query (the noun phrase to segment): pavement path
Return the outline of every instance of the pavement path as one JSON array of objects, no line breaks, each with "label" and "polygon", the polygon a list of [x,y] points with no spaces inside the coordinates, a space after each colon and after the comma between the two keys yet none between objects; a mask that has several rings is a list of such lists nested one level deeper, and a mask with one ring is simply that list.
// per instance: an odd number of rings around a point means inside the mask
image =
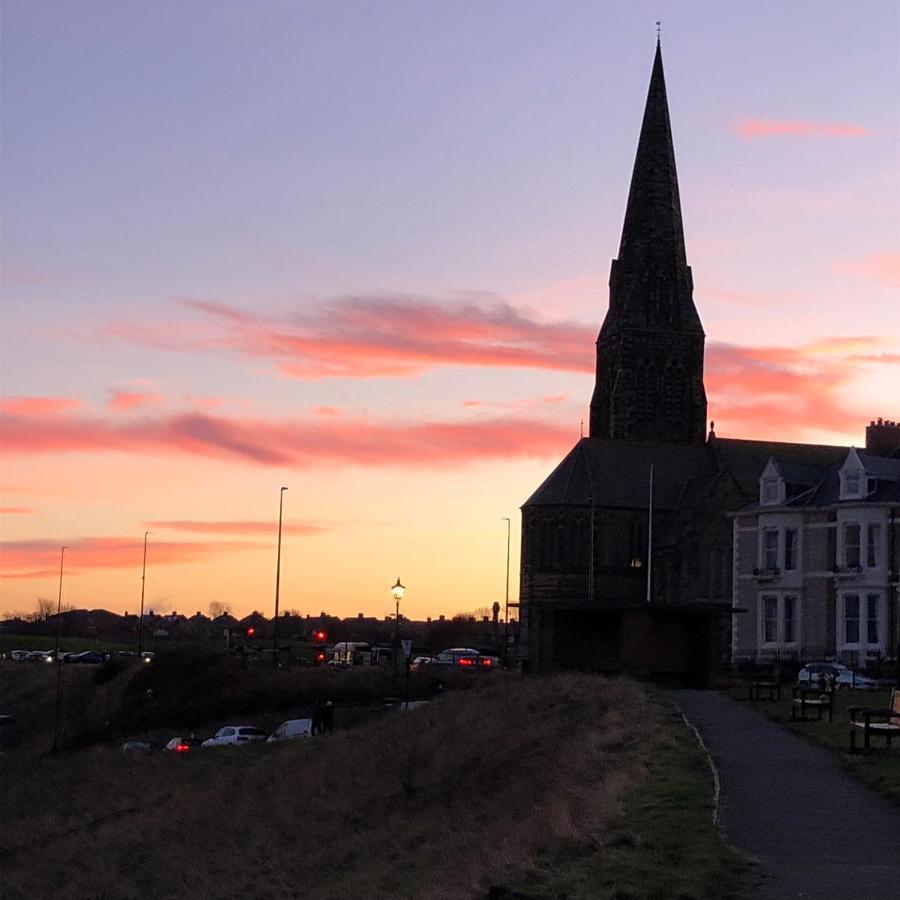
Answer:
[{"label": "pavement path", "polygon": [[768,720],[748,706],[715,691],[673,690],[668,694],[700,733],[718,770],[721,787],[719,823],[728,842],[757,859],[762,869],[746,896],[768,900],[803,898],[810,900],[886,900],[900,897],[900,809],[850,778],[832,752],[809,743]]}]

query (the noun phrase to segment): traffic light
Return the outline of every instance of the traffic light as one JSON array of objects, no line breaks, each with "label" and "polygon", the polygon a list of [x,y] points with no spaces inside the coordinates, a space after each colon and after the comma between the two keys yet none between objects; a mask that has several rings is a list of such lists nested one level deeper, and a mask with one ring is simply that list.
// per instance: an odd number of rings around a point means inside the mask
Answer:
[{"label": "traffic light", "polygon": [[326,661],[326,654],[322,649],[316,652],[314,659],[314,665],[319,666],[324,665]]},{"label": "traffic light", "polygon": [[246,636],[248,640],[254,638],[256,631],[255,627],[251,626],[246,628]]},{"label": "traffic light", "polygon": [[314,638],[317,643],[324,644],[327,642],[327,633],[323,630],[319,629],[314,634]]}]

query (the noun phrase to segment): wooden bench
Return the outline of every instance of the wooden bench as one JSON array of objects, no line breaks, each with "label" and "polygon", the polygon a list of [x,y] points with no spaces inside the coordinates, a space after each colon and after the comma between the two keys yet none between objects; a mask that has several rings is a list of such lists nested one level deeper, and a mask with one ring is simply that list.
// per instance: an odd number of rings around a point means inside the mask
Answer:
[{"label": "wooden bench", "polygon": [[868,751],[870,747],[871,736],[879,736],[884,738],[887,748],[891,747],[893,737],[900,736],[900,689],[894,688],[891,693],[890,706],[885,709],[871,709],[859,707],[851,707],[849,711],[851,728],[850,733],[850,753],[857,753],[856,737],[860,729],[863,733],[863,750]]},{"label": "wooden bench", "polygon": [[751,702],[760,701],[764,699],[773,700],[780,700],[782,687],[781,680],[781,668],[778,663],[772,666],[769,674],[752,680],[749,684],[749,699]]},{"label": "wooden bench", "polygon": [[805,721],[812,718],[812,712],[816,711],[816,720],[821,721],[824,713],[827,709],[829,723],[833,722],[834,690],[833,684],[821,689],[802,686],[794,687],[792,691],[792,721]]}]

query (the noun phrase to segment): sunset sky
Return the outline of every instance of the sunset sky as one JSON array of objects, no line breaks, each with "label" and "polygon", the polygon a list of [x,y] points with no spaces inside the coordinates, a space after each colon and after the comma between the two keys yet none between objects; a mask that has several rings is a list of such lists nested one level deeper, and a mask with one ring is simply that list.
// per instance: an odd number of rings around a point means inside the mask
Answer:
[{"label": "sunset sky", "polygon": [[227,2],[4,0],[2,7],[2,426],[0,611],[32,610],[38,597],[57,597],[59,545],[68,544],[63,600],[76,606],[135,612],[139,602],[142,539],[149,529],[147,608],[192,613],[224,600],[239,614],[273,610],[278,488],[286,484],[281,605],[305,613],[385,615],[394,608],[389,588],[399,574],[408,590],[403,609],[415,618],[503,603],[507,516],[512,518],[511,601],[517,599],[519,508],[578,438],[593,386],[594,342],[606,309],[609,264],[616,252],[655,44],[655,19],[659,19],[694,298],[705,327],[708,412],[720,436],[860,444],[871,417],[900,418],[900,12],[893,2],[634,2],[495,0],[463,2]]}]

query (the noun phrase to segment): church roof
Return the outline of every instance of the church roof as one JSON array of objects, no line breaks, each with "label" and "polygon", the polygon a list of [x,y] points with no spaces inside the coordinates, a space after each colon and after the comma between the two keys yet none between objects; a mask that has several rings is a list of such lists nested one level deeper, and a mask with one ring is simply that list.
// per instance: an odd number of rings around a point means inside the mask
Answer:
[{"label": "church roof", "polygon": [[721,438],[714,436],[705,444],[652,443],[594,438],[582,438],[527,501],[522,508],[551,505],[592,505],[610,508],[646,508],[649,501],[649,469],[654,465],[654,506],[661,511],[688,507],[701,502],[719,472],[728,471],[748,499],[758,497],[758,480],[769,459],[775,458],[783,472],[796,477],[796,483],[813,486],[821,483],[830,469],[840,464],[850,448],[837,446]]},{"label": "church roof", "polygon": [[611,508],[645,508],[649,501],[649,466],[654,465],[654,505],[661,509],[672,509],[677,502],[685,482],[708,469],[712,461],[705,444],[683,444],[651,443],[593,438],[582,438],[530,498],[524,503],[522,508],[543,505],[592,505]]},{"label": "church roof", "polygon": [[[758,496],[758,480],[769,459],[774,457],[788,482],[787,470],[799,476],[801,472],[806,479],[814,478],[813,468],[821,470],[821,474],[830,467],[841,462],[849,451],[849,447],[768,441],[760,441],[712,437],[709,444],[720,466],[729,469],[744,492],[750,496]],[[798,483],[817,483],[799,478]]]}]

